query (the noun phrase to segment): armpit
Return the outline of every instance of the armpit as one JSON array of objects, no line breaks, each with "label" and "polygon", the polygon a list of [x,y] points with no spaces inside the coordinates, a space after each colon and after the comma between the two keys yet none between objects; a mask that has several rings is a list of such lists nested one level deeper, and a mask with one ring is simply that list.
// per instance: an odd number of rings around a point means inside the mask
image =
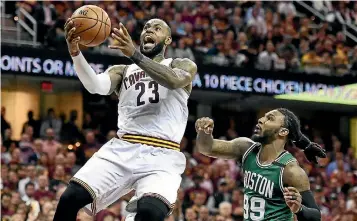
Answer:
[{"label": "armpit", "polygon": [[114,92],[118,95],[119,95],[121,84],[128,66],[126,65],[114,65],[106,70],[106,71],[109,75],[110,76],[111,86],[109,94],[113,93]]}]

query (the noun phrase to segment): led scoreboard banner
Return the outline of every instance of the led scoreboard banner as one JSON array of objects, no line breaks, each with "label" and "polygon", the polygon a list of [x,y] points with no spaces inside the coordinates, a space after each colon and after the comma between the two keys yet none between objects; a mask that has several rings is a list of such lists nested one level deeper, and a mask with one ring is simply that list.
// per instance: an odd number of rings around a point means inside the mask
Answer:
[{"label": "led scoreboard banner", "polygon": [[[267,71],[202,64],[200,61],[196,61],[198,68],[198,72],[193,81],[193,88],[197,90],[207,90],[221,92],[231,92],[255,94],[273,96],[278,99],[314,101],[354,105],[357,105],[357,76],[347,75],[343,77],[336,77],[313,74]],[[53,50],[34,48],[13,47],[2,45],[1,66],[1,72],[4,74],[13,74],[39,76],[45,76],[72,79],[78,79],[74,70],[72,61],[67,51],[63,50]],[[131,62],[128,58],[108,55],[85,53],[85,57],[95,71],[98,73],[104,72],[110,66],[116,64],[130,64]]]}]

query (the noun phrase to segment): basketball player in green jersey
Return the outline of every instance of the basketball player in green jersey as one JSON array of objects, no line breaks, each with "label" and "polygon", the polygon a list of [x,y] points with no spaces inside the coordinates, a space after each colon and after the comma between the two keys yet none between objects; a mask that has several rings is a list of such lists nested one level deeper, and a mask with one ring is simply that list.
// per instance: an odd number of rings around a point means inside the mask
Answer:
[{"label": "basketball player in green jersey", "polygon": [[312,142],[300,132],[300,123],[297,117],[291,111],[281,108],[266,113],[265,116],[259,119],[251,139],[242,137],[229,141],[225,141],[213,139],[212,134],[214,125],[212,120],[208,118],[201,118],[196,121],[196,130],[198,134],[196,143],[200,152],[205,155],[212,157],[241,160],[244,174],[244,220],[250,221],[281,220],[288,221],[293,220],[293,215],[296,214],[299,221],[313,221],[321,220],[320,210],[316,204],[313,195],[311,191],[308,177],[304,170],[299,166],[296,160],[290,153],[285,150],[285,145],[289,142],[294,142],[296,146],[302,149],[309,160],[317,163],[317,157],[326,157],[325,151],[317,144]]}]

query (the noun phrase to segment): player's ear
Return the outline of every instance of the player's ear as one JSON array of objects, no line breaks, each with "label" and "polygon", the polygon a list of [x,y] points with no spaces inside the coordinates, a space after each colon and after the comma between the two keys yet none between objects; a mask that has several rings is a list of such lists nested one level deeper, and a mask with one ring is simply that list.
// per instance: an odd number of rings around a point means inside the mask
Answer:
[{"label": "player's ear", "polygon": [[286,137],[284,136],[288,136],[289,132],[290,131],[286,128],[281,128],[279,131],[279,136]]},{"label": "player's ear", "polygon": [[169,35],[167,38],[166,36],[165,45],[170,45],[172,43],[172,39]]}]

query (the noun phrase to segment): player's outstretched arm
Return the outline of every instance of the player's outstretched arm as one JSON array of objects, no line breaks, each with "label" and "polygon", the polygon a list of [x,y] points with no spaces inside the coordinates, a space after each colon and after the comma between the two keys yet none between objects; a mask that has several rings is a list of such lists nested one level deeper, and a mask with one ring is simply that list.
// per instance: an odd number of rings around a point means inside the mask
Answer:
[{"label": "player's outstretched arm", "polygon": [[308,177],[305,171],[295,162],[294,162],[287,165],[284,170],[283,177],[283,181],[284,185],[289,187],[284,188],[284,197],[287,204],[292,212],[295,213],[299,221],[321,221],[321,214],[319,208],[316,203],[313,194],[310,189],[310,185]]},{"label": "player's outstretched arm", "polygon": [[196,145],[197,145],[199,152],[207,156],[218,158],[229,159],[241,159],[244,154],[251,146],[255,144],[251,139],[243,137],[238,138],[231,141],[226,141],[214,139],[212,135],[214,124],[213,120],[209,118],[201,118],[197,120],[195,125],[197,133]]},{"label": "player's outstretched arm", "polygon": [[98,93],[96,94],[106,95],[110,94],[120,85],[125,69],[126,65],[118,65],[108,68],[105,72],[98,75],[95,72],[88,63],[80,51],[78,44],[80,37],[74,37],[74,33],[76,29],[74,26],[73,21],[67,20],[65,27],[66,40],[67,42],[69,52],[73,60],[75,70],[80,80],[88,91],[93,94]]}]

